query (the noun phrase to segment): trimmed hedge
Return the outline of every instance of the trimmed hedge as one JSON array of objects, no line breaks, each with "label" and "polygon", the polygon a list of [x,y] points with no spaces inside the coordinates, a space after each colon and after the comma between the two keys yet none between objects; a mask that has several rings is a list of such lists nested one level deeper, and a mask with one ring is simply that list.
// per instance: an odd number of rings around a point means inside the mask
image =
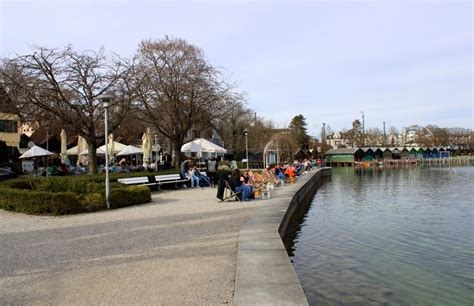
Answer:
[{"label": "trimmed hedge", "polygon": [[[7,210],[32,214],[46,214],[59,215],[102,210],[106,208],[105,197],[105,184],[100,176],[83,176],[79,177],[59,177],[37,178],[23,178],[7,181],[0,184],[0,208]],[[116,182],[110,184],[111,189],[109,199],[111,208],[118,208],[146,203],[151,201],[151,193],[148,187],[138,186],[129,187]]]},{"label": "trimmed hedge", "polygon": [[151,201],[151,193],[149,187],[139,186],[129,186],[131,187],[111,189],[109,196],[109,199],[111,208],[120,208],[133,205],[137,205],[149,202]]},{"label": "trimmed hedge", "polygon": [[28,214],[51,214],[55,215],[75,213],[79,212],[80,202],[76,194],[69,192],[52,193],[46,192],[36,192],[14,189],[0,188],[0,207],[6,210],[20,212]]}]

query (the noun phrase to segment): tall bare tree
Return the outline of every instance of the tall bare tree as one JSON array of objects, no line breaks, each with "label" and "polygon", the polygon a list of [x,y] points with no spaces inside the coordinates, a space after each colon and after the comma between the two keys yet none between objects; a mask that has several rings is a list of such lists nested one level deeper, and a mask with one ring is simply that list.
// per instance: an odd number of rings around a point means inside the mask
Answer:
[{"label": "tall bare tree", "polygon": [[135,72],[135,76],[140,84],[137,98],[144,110],[144,118],[160,132],[172,142],[175,153],[175,165],[179,164],[181,157],[180,149],[189,130],[197,124],[203,127],[208,127],[213,125],[216,119],[220,118],[236,103],[240,103],[240,96],[233,91],[233,86],[228,84],[217,69],[211,66],[205,58],[202,50],[182,39],[165,37],[165,39],[144,41],[140,44],[137,56],[137,66]]},{"label": "tall bare tree", "polygon": [[436,125],[428,125],[424,128],[429,131],[428,133],[431,137],[431,145],[436,146],[441,146],[448,145],[449,143],[449,133],[447,129],[445,128],[441,128]]},{"label": "tall bare tree", "polygon": [[86,138],[88,142],[89,166],[89,173],[97,173],[96,149],[102,138],[101,131],[103,124],[103,109],[99,100],[100,96],[106,93],[114,95],[110,105],[111,120],[110,131],[113,131],[126,116],[131,106],[134,84],[131,77],[131,64],[125,60],[106,56],[104,50],[79,52],[69,46],[62,49],[35,48],[33,54],[19,56],[12,59],[3,59],[5,68],[2,72],[6,90],[17,100],[21,112],[25,114],[40,112],[71,126],[76,133]]}]

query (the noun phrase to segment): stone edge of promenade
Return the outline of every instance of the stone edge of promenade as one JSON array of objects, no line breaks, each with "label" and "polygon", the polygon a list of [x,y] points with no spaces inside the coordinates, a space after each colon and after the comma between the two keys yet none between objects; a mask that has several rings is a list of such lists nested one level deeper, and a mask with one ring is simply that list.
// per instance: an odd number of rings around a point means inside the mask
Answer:
[{"label": "stone edge of promenade", "polygon": [[311,171],[299,179],[295,184],[286,186],[272,192],[272,196],[263,207],[259,209],[251,219],[242,226],[240,233],[238,250],[234,300],[236,305],[260,305],[265,304],[308,305],[308,301],[287,253],[282,240],[294,214],[298,209],[299,205],[312,200],[322,177],[330,174],[330,168],[324,168]]}]

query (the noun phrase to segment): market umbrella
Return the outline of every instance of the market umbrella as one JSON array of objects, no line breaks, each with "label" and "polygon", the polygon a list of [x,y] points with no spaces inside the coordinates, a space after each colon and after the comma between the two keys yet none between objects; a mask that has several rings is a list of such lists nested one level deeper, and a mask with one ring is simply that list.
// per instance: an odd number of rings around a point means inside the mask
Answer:
[{"label": "market umbrella", "polygon": [[224,154],[227,153],[227,150],[205,139],[201,138],[198,138],[185,144],[181,147],[181,152],[194,152],[198,154],[202,154],[203,152],[212,153],[220,153]]},{"label": "market umbrella", "polygon": [[153,146],[154,142],[152,136],[152,134],[149,128],[147,130],[147,134],[149,146],[149,148],[150,162],[153,158]]},{"label": "market umbrella", "polygon": [[114,149],[115,145],[114,140],[114,135],[111,133],[109,136],[108,143],[109,141],[109,149],[108,147],[109,158],[112,163],[114,162]]},{"label": "market umbrella", "polygon": [[[101,147],[96,149],[96,154],[99,155],[105,155],[105,150]],[[88,155],[88,151],[87,149],[79,153],[80,156],[86,156]],[[104,146],[103,146],[104,148],[106,147]]]},{"label": "market umbrella", "polygon": [[88,159],[86,155],[88,155],[89,154],[81,155],[81,153],[88,150],[88,144],[85,138],[81,136],[78,136],[77,152],[76,155],[78,155],[78,162],[82,163],[83,165],[87,165],[88,163]]},{"label": "market umbrella", "polygon": [[88,144],[86,140],[86,139],[81,136],[78,136],[78,139],[77,152],[83,152],[84,150],[88,150]]},{"label": "market umbrella", "polygon": [[152,151],[151,134],[149,128],[147,128],[147,129],[143,135],[142,138],[143,157],[143,161],[150,162]]},{"label": "market umbrella", "polygon": [[23,159],[26,158],[38,157],[43,156],[48,156],[53,155],[53,153],[44,149],[40,147],[35,145],[24,153],[19,158]]},{"label": "market umbrella", "polygon": [[64,129],[62,129],[60,134],[61,144],[61,153],[60,151],[61,162],[65,164],[67,159],[67,137],[66,133]]},{"label": "market umbrella", "polygon": [[78,146],[75,146],[71,148],[66,151],[66,154],[69,155],[78,155]]},{"label": "market umbrella", "polygon": [[144,150],[138,147],[136,147],[132,145],[129,145],[126,147],[117,154],[117,156],[133,155],[138,154],[143,154],[144,152]]}]

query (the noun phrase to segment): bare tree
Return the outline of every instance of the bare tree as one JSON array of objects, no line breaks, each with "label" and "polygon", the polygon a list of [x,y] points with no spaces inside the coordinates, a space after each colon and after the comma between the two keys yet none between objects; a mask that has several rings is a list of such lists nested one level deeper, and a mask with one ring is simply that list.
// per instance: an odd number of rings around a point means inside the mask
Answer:
[{"label": "bare tree", "polygon": [[449,133],[447,129],[445,128],[441,128],[436,125],[428,125],[423,128],[427,131],[425,133],[429,135],[431,139],[431,143],[430,144],[434,146],[439,146],[448,145],[449,143]]},{"label": "bare tree", "polygon": [[171,140],[175,153],[175,165],[179,164],[181,157],[180,149],[189,130],[194,126],[208,127],[213,125],[217,119],[223,116],[235,104],[240,102],[240,96],[233,91],[233,86],[228,84],[222,77],[220,72],[209,64],[205,58],[202,50],[184,40],[166,37],[165,39],[156,41],[152,40],[144,41],[140,44],[137,56],[138,65],[135,71],[135,76],[140,84],[138,92],[138,100],[141,104],[144,111],[144,118],[162,134]]},{"label": "bare tree", "polygon": [[399,135],[399,133],[398,129],[394,126],[390,126],[388,130],[388,134]]},{"label": "bare tree", "polygon": [[89,173],[97,173],[96,148],[103,137],[100,133],[100,129],[103,125],[103,109],[98,98],[106,92],[114,96],[110,107],[112,132],[128,113],[133,99],[133,85],[130,73],[130,63],[118,58],[109,59],[102,48],[99,52],[89,51],[78,53],[69,46],[63,49],[51,49],[39,47],[35,48],[33,54],[25,55],[10,59],[4,59],[4,64],[6,68],[2,72],[7,90],[17,101],[21,113],[30,115],[41,113],[56,119],[71,127],[77,134],[86,138],[88,142],[89,166]]},{"label": "bare tree", "polygon": [[367,145],[370,146],[379,146],[383,145],[384,142],[383,133],[379,128],[375,127],[376,128],[368,128],[366,133],[366,137]]}]

